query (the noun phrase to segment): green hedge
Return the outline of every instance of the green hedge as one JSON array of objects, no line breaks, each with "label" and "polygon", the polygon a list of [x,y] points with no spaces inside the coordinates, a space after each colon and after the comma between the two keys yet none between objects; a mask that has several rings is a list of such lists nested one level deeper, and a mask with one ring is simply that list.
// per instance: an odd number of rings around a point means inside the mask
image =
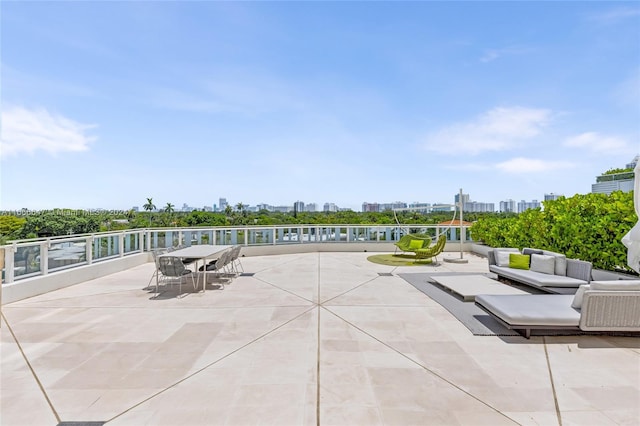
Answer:
[{"label": "green hedge", "polygon": [[620,270],[631,271],[627,264],[627,250],[620,240],[631,229],[638,219],[633,206],[633,192],[615,191],[611,195],[601,194],[576,195],[570,198],[562,197],[556,200],[543,202],[544,210],[536,209],[528,210],[513,218],[482,217],[471,228],[472,238],[493,247],[532,247],[564,253],[569,257],[592,262],[595,268],[610,270]]}]

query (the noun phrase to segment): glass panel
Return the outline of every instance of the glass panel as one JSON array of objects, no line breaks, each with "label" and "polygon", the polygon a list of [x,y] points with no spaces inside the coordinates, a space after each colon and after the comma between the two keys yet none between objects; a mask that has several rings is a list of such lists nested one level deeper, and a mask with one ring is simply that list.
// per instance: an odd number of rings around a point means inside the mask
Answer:
[{"label": "glass panel", "polygon": [[38,245],[17,247],[16,252],[14,254],[14,277],[33,274],[37,273],[41,273],[41,263],[40,259],[41,249],[42,248]]},{"label": "glass panel", "polygon": [[125,237],[125,243],[124,252],[126,253],[130,253],[135,252],[140,250],[140,247],[139,234],[135,233],[133,234],[126,234]]},{"label": "glass panel", "polygon": [[119,243],[120,235],[108,235],[104,236],[94,237],[93,252],[93,259],[96,260],[115,256],[119,255]]},{"label": "glass panel", "polygon": [[50,270],[72,266],[78,264],[82,264],[86,262],[86,240],[82,239],[82,240],[59,242],[60,243],[53,242],[48,249],[48,267]]}]

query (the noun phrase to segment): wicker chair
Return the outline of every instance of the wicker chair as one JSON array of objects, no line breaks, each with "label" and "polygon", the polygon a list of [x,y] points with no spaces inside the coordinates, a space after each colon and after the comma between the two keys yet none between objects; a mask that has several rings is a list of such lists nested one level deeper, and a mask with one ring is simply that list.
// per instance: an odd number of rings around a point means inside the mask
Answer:
[{"label": "wicker chair", "polygon": [[397,247],[396,250],[399,249],[404,252],[411,252],[415,253],[418,249],[425,249],[429,247],[431,243],[431,237],[422,237],[412,234],[408,234],[401,237],[399,241],[393,244]]},{"label": "wicker chair", "polygon": [[446,234],[441,234],[436,242],[433,246],[426,248],[419,249],[415,251],[416,255],[416,260],[429,259],[434,258],[437,264],[437,256],[444,250],[446,242]]}]

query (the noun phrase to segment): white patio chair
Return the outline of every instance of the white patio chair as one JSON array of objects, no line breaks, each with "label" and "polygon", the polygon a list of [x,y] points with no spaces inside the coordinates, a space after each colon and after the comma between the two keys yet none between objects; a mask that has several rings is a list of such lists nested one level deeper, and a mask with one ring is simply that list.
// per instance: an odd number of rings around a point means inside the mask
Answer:
[{"label": "white patio chair", "polygon": [[[193,271],[187,269],[179,257],[171,256],[163,256],[158,258],[159,270],[162,275],[160,277],[162,282],[165,283],[176,280],[179,280],[179,294],[182,294],[181,289],[182,281],[184,277],[189,276],[191,277],[193,287],[196,291],[196,284]],[[156,293],[158,293],[158,286],[156,286]]]},{"label": "white patio chair", "polygon": [[240,260],[240,256],[241,246],[240,247],[239,245],[234,247],[231,251],[230,261],[231,263],[231,269],[234,274],[239,275],[240,273],[240,268],[243,273],[244,269],[242,264]]},{"label": "white patio chair", "polygon": [[156,250],[151,250],[151,252],[155,266],[154,272],[153,273],[150,279],[148,285],[144,288],[146,289],[150,288],[152,284],[153,279],[158,275],[159,271],[158,256],[167,252],[166,249],[154,249]]}]

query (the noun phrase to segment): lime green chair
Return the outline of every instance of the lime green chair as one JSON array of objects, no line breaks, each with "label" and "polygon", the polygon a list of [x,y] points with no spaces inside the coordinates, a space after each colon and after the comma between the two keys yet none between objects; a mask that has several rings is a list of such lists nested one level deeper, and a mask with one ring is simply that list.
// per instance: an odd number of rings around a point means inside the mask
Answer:
[{"label": "lime green chair", "polygon": [[416,260],[425,259],[429,259],[434,258],[437,264],[437,255],[441,254],[445,247],[446,241],[446,234],[441,234],[436,242],[433,246],[426,248],[419,249],[415,251],[416,255]]},{"label": "lime green chair", "polygon": [[411,252],[415,253],[417,250],[424,249],[429,247],[431,242],[431,237],[421,237],[414,235],[408,234],[401,237],[399,241],[395,244],[397,248],[404,252]]}]

